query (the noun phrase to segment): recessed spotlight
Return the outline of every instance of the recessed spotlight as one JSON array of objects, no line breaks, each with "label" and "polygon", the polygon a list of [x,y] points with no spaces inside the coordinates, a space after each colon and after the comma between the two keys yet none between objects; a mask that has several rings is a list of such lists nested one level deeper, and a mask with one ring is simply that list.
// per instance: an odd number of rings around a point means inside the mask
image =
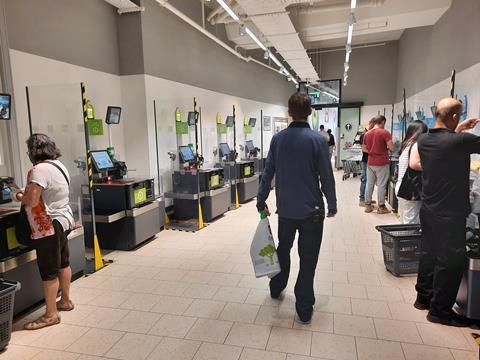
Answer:
[{"label": "recessed spotlight", "polygon": [[239,31],[240,36],[244,36],[246,33],[246,31],[245,24],[240,24]]},{"label": "recessed spotlight", "polygon": [[270,53],[267,49],[264,53],[264,59],[267,60],[269,59]]}]

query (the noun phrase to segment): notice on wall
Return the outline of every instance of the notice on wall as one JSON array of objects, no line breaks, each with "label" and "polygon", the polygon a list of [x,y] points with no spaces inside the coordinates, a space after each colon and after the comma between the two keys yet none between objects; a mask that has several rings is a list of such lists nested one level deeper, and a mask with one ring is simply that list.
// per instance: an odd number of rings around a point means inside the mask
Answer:
[{"label": "notice on wall", "polygon": [[271,117],[269,116],[263,116],[263,130],[266,131],[271,131]]}]

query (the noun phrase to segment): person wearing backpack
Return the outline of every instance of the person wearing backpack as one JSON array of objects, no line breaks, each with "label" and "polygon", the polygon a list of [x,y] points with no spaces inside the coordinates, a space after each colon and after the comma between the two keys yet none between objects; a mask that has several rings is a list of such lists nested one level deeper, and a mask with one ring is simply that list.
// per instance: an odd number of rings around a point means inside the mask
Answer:
[{"label": "person wearing backpack", "polygon": [[411,150],[416,150],[417,146],[417,141],[420,135],[428,131],[426,124],[418,120],[412,123],[408,128],[404,140],[401,145],[399,161],[399,174],[395,192],[398,198],[399,206],[400,220],[402,224],[420,224],[421,192],[421,172],[412,169],[412,167],[417,167],[417,164],[420,160],[419,156],[415,156],[419,152]]},{"label": "person wearing backpack", "polygon": [[[74,307],[69,295],[72,272],[69,264],[68,234],[73,228],[74,220],[72,211],[69,205],[69,185],[70,181],[68,170],[58,159],[61,154],[54,141],[44,134],[32,134],[27,141],[28,155],[34,167],[28,172],[26,189],[15,193],[15,200],[21,201],[22,206],[16,231],[17,237],[21,243],[27,244],[36,250],[38,266],[43,285],[46,307],[46,313],[35,320],[27,323],[23,327],[27,330],[35,330],[60,323],[59,311],[72,311]],[[56,300],[59,288],[61,289],[61,299],[57,302]]]}]

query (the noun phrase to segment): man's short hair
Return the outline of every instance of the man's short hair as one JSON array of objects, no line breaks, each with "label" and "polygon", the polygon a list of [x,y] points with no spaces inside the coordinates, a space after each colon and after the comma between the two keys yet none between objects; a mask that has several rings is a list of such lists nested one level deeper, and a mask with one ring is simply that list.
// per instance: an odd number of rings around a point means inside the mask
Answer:
[{"label": "man's short hair", "polygon": [[324,129],[324,125],[320,125],[320,129]]},{"label": "man's short hair", "polygon": [[306,120],[312,111],[311,104],[311,100],[308,94],[300,92],[296,92],[289,98],[288,105],[289,111],[291,115],[294,120]]},{"label": "man's short hair", "polygon": [[377,115],[371,119],[371,122],[375,125],[379,125],[385,123],[386,123],[387,120],[386,120],[385,116],[381,115]]}]

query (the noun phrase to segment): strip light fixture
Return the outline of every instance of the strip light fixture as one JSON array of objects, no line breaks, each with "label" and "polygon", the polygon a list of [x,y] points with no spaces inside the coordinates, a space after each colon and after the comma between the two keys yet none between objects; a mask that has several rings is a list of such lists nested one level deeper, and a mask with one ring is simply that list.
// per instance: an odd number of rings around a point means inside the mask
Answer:
[{"label": "strip light fixture", "polygon": [[[286,70],[280,61],[262,42],[250,29],[241,22],[239,17],[229,5],[223,0],[216,0],[219,5],[243,28],[242,32],[245,31],[250,37],[261,49],[265,51],[266,55],[268,51],[268,57],[264,56],[267,60],[269,58],[280,68],[279,73],[285,76],[292,81],[298,86],[298,81]],[[356,0],[351,0],[355,1],[356,4]]]},{"label": "strip light fixture", "polygon": [[344,86],[347,86],[348,72],[350,65],[349,66],[350,57],[352,50],[352,43],[354,26],[356,22],[355,16],[355,12],[357,4],[357,0],[351,0],[351,6],[349,19],[348,26],[348,31],[346,49],[346,53],[344,67],[344,73],[343,82]]}]

